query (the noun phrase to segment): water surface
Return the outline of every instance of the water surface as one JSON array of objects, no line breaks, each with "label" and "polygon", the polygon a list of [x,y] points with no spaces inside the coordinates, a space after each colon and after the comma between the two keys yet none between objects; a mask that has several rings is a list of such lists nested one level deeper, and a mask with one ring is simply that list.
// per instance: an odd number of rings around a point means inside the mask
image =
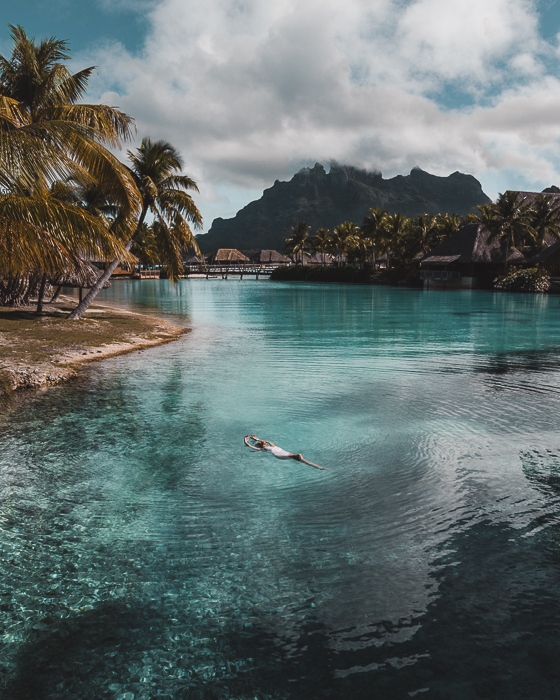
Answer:
[{"label": "water surface", "polygon": [[[177,343],[91,365],[78,383],[19,397],[0,423],[0,604],[2,689],[7,698],[371,698],[560,698],[558,507],[560,492],[559,405],[560,401],[559,297],[465,292],[443,293],[401,289],[225,280],[186,280],[173,287],[163,280],[116,282],[103,299],[164,315],[193,329]],[[247,450],[242,436],[253,432],[331,469],[324,472]]]}]

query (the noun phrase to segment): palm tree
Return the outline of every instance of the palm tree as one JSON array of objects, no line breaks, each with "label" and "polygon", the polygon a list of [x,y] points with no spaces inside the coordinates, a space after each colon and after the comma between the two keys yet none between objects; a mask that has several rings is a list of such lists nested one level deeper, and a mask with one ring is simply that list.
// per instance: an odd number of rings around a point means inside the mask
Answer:
[{"label": "palm tree", "polygon": [[[88,252],[101,259],[125,253],[119,238],[86,210],[72,212],[70,205],[49,190],[53,181],[71,176],[82,183],[102,182],[121,212],[119,226],[122,231],[132,225],[132,216],[139,207],[139,192],[129,172],[108,149],[119,147],[122,139],[130,135],[132,124],[130,117],[113,108],[103,105],[76,104],[85,91],[92,67],[71,75],[63,62],[69,58],[65,42],[53,38],[37,43],[20,27],[10,26],[13,43],[12,57],[0,56],[0,221],[0,273],[5,287],[15,288],[14,278],[21,282],[38,271],[50,272],[63,266],[73,267],[76,252]],[[87,242],[88,232],[92,242]]]},{"label": "palm tree", "polygon": [[336,251],[338,262],[339,265],[343,256],[347,258],[350,252],[359,245],[360,237],[360,230],[356,223],[348,221],[342,223],[333,230],[333,247]]},{"label": "palm tree", "polygon": [[375,267],[376,253],[379,245],[384,235],[384,229],[388,213],[383,208],[370,208],[368,214],[364,217],[361,230],[368,240],[371,253],[371,261],[372,267]]},{"label": "palm tree", "polygon": [[321,253],[322,261],[322,265],[325,266],[325,255],[332,250],[332,236],[330,230],[326,228],[319,228],[311,239],[311,242],[314,250]]},{"label": "palm tree", "polygon": [[285,248],[289,255],[294,256],[296,264],[298,253],[301,257],[301,264],[304,265],[304,257],[305,253],[309,252],[311,247],[311,241],[309,237],[309,232],[311,228],[306,222],[300,221],[298,224],[291,226],[291,233],[285,242]]},{"label": "palm tree", "polygon": [[144,223],[131,248],[131,252],[138,260],[141,265],[147,265],[152,266],[157,264],[161,264],[158,247],[155,229],[157,222],[153,222],[151,226]]},{"label": "palm tree", "polygon": [[506,242],[504,269],[506,275],[507,273],[509,250],[512,246],[522,249],[527,242],[535,242],[536,235],[531,223],[531,215],[529,205],[520,198],[516,191],[508,191],[499,195],[496,204],[479,206],[479,220],[490,233],[488,241],[502,237]]},{"label": "palm tree", "polygon": [[3,99],[0,111],[3,137],[0,148],[0,161],[2,165],[1,184],[10,188],[13,173],[22,182],[34,185],[38,176],[52,182],[56,173],[63,176],[71,172],[88,181],[92,179],[103,183],[113,199],[130,214],[139,208],[139,194],[127,169],[107,148],[120,148],[122,140],[130,137],[133,127],[132,118],[108,105],[78,104],[78,100],[84,95],[93,66],[72,75],[62,62],[70,58],[64,41],[51,38],[37,43],[19,26],[10,26],[14,46],[9,60],[0,54],[0,94]]},{"label": "palm tree", "polygon": [[458,214],[451,214],[441,213],[436,216],[436,229],[438,237],[443,240],[459,230],[463,224],[463,220]]},{"label": "palm tree", "polygon": [[[185,249],[192,247],[197,255],[201,254],[190,224],[200,229],[202,225],[202,217],[188,190],[199,191],[196,182],[188,176],[179,174],[183,167],[183,161],[178,151],[166,141],[153,141],[146,136],[136,151],[128,151],[132,174],[142,195],[142,208],[134,233],[125,244],[124,249],[128,252],[141,233],[147,214],[150,213],[154,218],[153,230],[157,244],[159,257],[171,281],[177,280],[183,271],[182,256]],[[120,262],[120,258],[115,258],[109,265],[79,305],[69,314],[69,319],[74,320],[79,319],[93,301],[104,284],[110,277]]]},{"label": "palm tree", "polygon": [[121,241],[110,231],[106,221],[60,196],[39,181],[32,191],[14,182],[11,192],[0,195],[0,303],[4,305],[16,305],[27,303],[30,295],[34,293],[37,279],[42,278],[43,290],[47,277],[55,277],[66,271],[79,270],[78,257],[98,260],[111,259],[123,251]]},{"label": "palm tree", "polygon": [[425,255],[432,247],[439,242],[438,237],[436,216],[424,213],[416,216],[411,219],[409,228],[410,234],[410,241],[415,249],[416,253],[420,252]]},{"label": "palm tree", "polygon": [[531,227],[535,234],[536,241],[541,247],[545,245],[547,237],[560,238],[560,210],[557,200],[545,194],[540,194],[534,200],[530,208]]},{"label": "palm tree", "polygon": [[402,242],[405,241],[409,230],[410,220],[404,214],[398,213],[387,215],[384,226],[384,235],[381,240],[379,253],[387,253],[387,268],[390,268],[390,259],[391,253],[402,248]]}]

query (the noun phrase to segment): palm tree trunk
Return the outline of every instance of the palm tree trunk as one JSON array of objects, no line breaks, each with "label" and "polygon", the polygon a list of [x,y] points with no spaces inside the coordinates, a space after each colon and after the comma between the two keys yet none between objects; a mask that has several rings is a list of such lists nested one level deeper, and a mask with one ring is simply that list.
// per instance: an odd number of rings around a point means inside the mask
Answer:
[{"label": "palm tree trunk", "polygon": [[58,285],[51,299],[50,298],[50,303],[54,303],[58,298],[62,289],[62,286],[64,285]]},{"label": "palm tree trunk", "polygon": [[42,313],[43,307],[43,303],[45,290],[47,277],[47,273],[43,273],[40,284],[38,295],[37,310],[36,309],[37,314]]},{"label": "palm tree trunk", "polygon": [[[79,320],[94,300],[99,292],[110,278],[121,260],[115,259],[109,265],[84,298],[68,316],[68,320]],[[125,244],[125,249],[128,253],[139,234],[147,212],[147,207],[143,207],[141,215],[135,232],[131,239]]]}]

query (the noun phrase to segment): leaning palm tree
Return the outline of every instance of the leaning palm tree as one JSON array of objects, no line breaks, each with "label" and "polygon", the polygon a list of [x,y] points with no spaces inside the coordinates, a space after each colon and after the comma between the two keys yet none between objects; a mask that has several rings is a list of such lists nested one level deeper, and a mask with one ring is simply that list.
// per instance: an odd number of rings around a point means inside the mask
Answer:
[{"label": "leaning palm tree", "polygon": [[[183,161],[178,151],[166,141],[153,141],[146,136],[137,150],[128,152],[131,163],[131,172],[141,193],[142,199],[142,209],[134,232],[124,246],[127,253],[142,232],[146,216],[150,213],[154,219],[154,231],[160,259],[171,281],[177,280],[182,272],[182,253],[189,247],[193,248],[197,256],[201,254],[190,224],[197,228],[202,228],[202,217],[188,190],[199,191],[196,182],[188,176],[180,174],[183,167]],[[107,267],[103,275],[69,316],[71,320],[79,319],[87,309],[116,268],[121,259],[116,257]]]},{"label": "leaning palm tree", "polygon": [[42,279],[43,292],[47,277],[56,277],[65,272],[78,271],[77,258],[101,260],[111,259],[123,251],[122,243],[116,235],[110,231],[106,221],[86,210],[58,196],[56,192],[38,181],[32,191],[14,181],[11,192],[0,195],[0,304],[16,306],[27,303],[30,295],[34,292],[37,279]]},{"label": "leaning palm tree", "polygon": [[312,245],[309,236],[309,232],[311,228],[306,222],[301,221],[297,224],[291,226],[291,233],[285,241],[285,249],[288,254],[293,256],[297,265],[298,254],[301,260],[301,264],[304,265],[304,255],[310,251]]},{"label": "leaning palm tree", "polygon": [[[102,260],[120,254],[126,255],[118,236],[84,210],[73,212],[65,202],[49,191],[53,181],[72,177],[83,183],[102,182],[121,211],[119,228],[123,231],[131,227],[140,202],[139,192],[129,172],[108,149],[119,147],[122,139],[130,135],[133,121],[126,115],[108,106],[76,103],[85,92],[92,67],[71,75],[64,63],[69,57],[65,42],[53,38],[37,43],[20,27],[10,26],[14,49],[10,58],[0,55],[0,238],[0,275],[8,287],[13,287],[14,276],[20,282],[39,270],[44,274],[67,266],[71,268],[77,252],[90,252]],[[94,243],[85,243],[88,226]],[[102,254],[98,244],[106,249]]]},{"label": "leaning palm tree", "polygon": [[500,195],[495,204],[479,206],[479,220],[490,233],[488,241],[498,238],[506,240],[506,246],[504,264],[504,271],[507,275],[509,251],[512,246],[522,249],[527,242],[535,243],[536,235],[531,223],[531,214],[529,205],[520,198],[516,191],[507,191]]},{"label": "leaning palm tree", "polygon": [[2,165],[2,184],[10,184],[10,174],[15,173],[20,182],[26,178],[33,185],[39,172],[45,179],[52,179],[54,173],[67,174],[69,170],[80,174],[83,178],[101,181],[123,205],[135,210],[139,203],[138,193],[126,169],[106,147],[119,148],[122,140],[129,138],[133,126],[131,117],[110,106],[77,103],[86,91],[89,78],[95,68],[89,67],[72,75],[63,63],[70,58],[65,41],[50,38],[39,43],[28,37],[21,26],[9,26],[14,44],[10,59],[0,55],[0,94],[3,99],[1,113],[3,118],[0,157]]}]

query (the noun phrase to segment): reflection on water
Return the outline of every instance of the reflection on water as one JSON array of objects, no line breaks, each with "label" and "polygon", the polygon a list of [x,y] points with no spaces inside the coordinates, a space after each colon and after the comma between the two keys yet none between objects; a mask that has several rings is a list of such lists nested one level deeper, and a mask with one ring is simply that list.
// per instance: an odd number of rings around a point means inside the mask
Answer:
[{"label": "reflection on water", "polygon": [[[0,424],[0,554],[1,687],[6,698],[409,698],[560,698],[558,627],[560,610],[558,541],[559,455],[557,442],[559,397],[557,298],[485,293],[424,293],[416,290],[199,280],[176,284],[147,280],[117,283],[104,293],[106,299],[168,314],[194,330],[173,344],[91,366],[80,382],[18,399]],[[332,469],[325,473],[246,450],[241,438],[252,431]]]}]

